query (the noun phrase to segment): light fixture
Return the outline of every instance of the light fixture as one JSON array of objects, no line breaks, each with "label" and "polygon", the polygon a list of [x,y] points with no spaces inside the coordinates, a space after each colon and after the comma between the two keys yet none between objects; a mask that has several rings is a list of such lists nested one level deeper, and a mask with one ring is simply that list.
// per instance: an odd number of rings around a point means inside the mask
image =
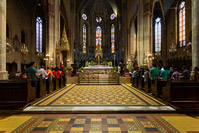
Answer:
[{"label": "light fixture", "polygon": [[26,45],[24,43],[21,49],[21,52],[24,57],[26,57],[28,53],[28,49]]}]

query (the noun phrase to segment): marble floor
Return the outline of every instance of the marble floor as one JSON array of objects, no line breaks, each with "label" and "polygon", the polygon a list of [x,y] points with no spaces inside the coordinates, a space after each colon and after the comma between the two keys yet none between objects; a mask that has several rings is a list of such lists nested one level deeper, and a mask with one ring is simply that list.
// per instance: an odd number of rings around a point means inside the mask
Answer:
[{"label": "marble floor", "polygon": [[137,89],[125,84],[119,85],[80,85],[72,84],[42,99],[41,99],[24,109],[24,111],[57,111],[55,112],[62,111],[97,111],[175,111],[175,109],[174,109],[163,102],[156,99],[144,93]]},{"label": "marble floor", "polygon": [[0,133],[8,132],[25,133],[23,132],[41,133],[45,132],[46,133],[50,132],[61,133],[102,133],[143,133],[147,132],[156,133],[164,132],[165,133],[194,133],[199,132],[199,116],[194,116],[182,115],[172,114],[168,115],[162,114],[155,114],[157,115],[151,114],[48,114],[50,115],[44,114],[36,114],[34,115],[30,114],[24,115],[15,115],[0,119]]}]

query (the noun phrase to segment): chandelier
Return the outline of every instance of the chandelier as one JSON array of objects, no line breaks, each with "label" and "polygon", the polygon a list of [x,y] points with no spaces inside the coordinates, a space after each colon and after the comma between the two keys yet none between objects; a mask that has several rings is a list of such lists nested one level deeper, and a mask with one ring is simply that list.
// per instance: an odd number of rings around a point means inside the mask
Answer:
[{"label": "chandelier", "polygon": [[177,51],[176,44],[175,46],[173,42],[171,46],[170,44],[169,53],[172,55],[170,56],[174,56],[174,55]]},{"label": "chandelier", "polygon": [[20,50],[23,56],[26,57],[28,53],[28,49],[26,45],[24,43],[23,46],[21,48],[21,50]]}]

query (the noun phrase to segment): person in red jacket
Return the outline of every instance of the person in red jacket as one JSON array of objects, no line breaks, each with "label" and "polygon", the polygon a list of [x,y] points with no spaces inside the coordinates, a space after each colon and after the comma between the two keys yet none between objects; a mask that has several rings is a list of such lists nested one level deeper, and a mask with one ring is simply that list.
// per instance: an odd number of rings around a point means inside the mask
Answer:
[{"label": "person in red jacket", "polygon": [[59,82],[59,86],[61,89],[61,72],[57,66],[53,72],[53,75],[56,77],[57,74],[57,78]]},{"label": "person in red jacket", "polygon": [[61,73],[58,67],[57,66],[53,72],[54,77],[56,75],[57,75],[57,79],[61,79],[60,78]]}]

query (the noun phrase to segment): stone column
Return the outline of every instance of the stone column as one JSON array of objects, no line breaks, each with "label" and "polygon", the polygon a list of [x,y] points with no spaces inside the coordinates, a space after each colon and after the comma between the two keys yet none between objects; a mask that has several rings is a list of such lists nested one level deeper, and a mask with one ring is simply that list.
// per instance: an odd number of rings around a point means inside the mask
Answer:
[{"label": "stone column", "polygon": [[0,80],[6,80],[8,79],[8,75],[6,69],[6,0],[1,0],[0,5]]},{"label": "stone column", "polygon": [[199,57],[198,59],[199,51],[199,9],[198,11],[199,5],[199,0],[192,0],[192,66],[194,70],[194,67],[197,67],[195,66],[199,67]]},{"label": "stone column", "polygon": [[122,29],[123,37],[124,41],[123,39],[124,47],[124,63],[127,63],[128,59],[128,36],[127,32],[128,34],[127,23],[127,4],[126,0],[123,0],[122,3]]}]

